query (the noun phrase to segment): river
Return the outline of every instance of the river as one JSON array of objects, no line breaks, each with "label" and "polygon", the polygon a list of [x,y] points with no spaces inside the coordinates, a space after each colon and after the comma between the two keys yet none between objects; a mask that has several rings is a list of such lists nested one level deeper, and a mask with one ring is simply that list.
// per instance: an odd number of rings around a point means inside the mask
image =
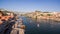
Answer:
[{"label": "river", "polygon": [[23,19],[23,23],[26,27],[25,30],[25,34],[60,34],[60,22],[55,21],[51,20],[36,20],[31,18],[23,17],[19,17]]}]

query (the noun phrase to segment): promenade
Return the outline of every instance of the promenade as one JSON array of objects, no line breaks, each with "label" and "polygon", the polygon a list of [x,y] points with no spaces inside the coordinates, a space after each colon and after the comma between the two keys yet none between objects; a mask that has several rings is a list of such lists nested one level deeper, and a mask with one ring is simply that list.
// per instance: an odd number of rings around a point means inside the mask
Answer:
[{"label": "promenade", "polygon": [[0,34],[24,34],[25,29],[24,31],[25,27],[25,25],[23,25],[23,21],[20,17],[20,19],[16,19],[19,17],[13,13],[11,13],[8,15],[3,15],[3,12],[0,11]]}]

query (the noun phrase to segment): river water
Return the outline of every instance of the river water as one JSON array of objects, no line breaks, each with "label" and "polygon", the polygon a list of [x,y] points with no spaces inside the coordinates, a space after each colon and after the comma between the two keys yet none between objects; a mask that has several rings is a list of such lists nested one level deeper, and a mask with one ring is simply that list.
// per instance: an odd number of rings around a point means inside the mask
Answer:
[{"label": "river water", "polygon": [[44,20],[40,19],[42,20],[38,20],[30,18],[24,17],[19,17],[23,19],[23,24],[26,26],[25,30],[25,34],[60,34],[60,22],[55,21],[51,20]]}]

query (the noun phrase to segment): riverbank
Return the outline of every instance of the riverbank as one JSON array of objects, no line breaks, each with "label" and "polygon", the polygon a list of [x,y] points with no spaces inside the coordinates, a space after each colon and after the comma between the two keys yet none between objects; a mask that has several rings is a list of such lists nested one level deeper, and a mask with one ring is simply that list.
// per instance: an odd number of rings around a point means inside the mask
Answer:
[{"label": "riverbank", "polygon": [[16,15],[14,12],[8,12],[7,10],[6,14],[4,11],[0,11],[0,34],[15,34],[19,33],[20,34],[24,34],[25,24],[24,26],[22,22],[23,20],[22,19],[18,19],[17,13]]},{"label": "riverbank", "polygon": [[26,16],[29,18],[37,20],[51,20],[56,21],[60,21],[60,18],[51,16],[41,16],[33,17],[35,16],[30,17]]},{"label": "riverbank", "polygon": [[57,21],[60,21],[60,12],[40,12],[36,11],[38,12],[33,12],[26,14],[22,15],[30,18],[37,19],[37,20],[40,19],[49,19]]}]

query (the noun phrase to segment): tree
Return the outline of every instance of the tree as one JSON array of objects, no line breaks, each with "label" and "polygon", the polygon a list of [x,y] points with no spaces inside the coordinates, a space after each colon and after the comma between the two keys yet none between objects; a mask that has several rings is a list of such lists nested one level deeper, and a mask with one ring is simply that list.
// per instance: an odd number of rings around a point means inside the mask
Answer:
[{"label": "tree", "polygon": [[51,14],[47,14],[49,16],[53,16]]},{"label": "tree", "polygon": [[40,15],[43,16],[43,14]]}]

